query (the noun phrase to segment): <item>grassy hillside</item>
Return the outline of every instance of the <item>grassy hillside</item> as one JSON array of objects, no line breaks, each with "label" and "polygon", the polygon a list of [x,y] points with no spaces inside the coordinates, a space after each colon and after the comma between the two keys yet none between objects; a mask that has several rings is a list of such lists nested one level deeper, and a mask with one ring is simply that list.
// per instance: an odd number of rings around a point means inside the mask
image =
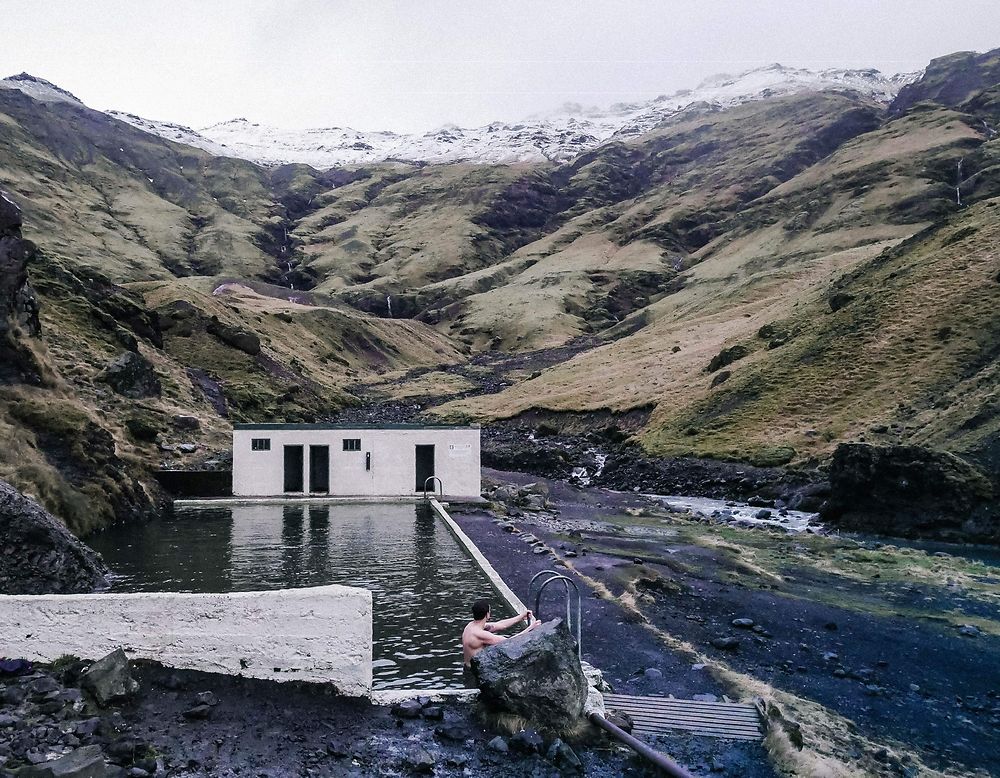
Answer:
[{"label": "grassy hillside", "polygon": [[[21,335],[40,366],[44,381],[0,383],[0,432],[9,443],[0,454],[0,476],[39,498],[79,533],[144,512],[156,494],[151,471],[162,464],[185,467],[227,447],[232,422],[268,419],[307,421],[323,418],[356,401],[347,388],[352,381],[370,379],[388,370],[453,363],[461,353],[434,329],[413,320],[380,320],[321,296],[298,294],[264,280],[279,277],[273,227],[289,219],[285,203],[303,184],[285,171],[266,171],[242,161],[218,158],[144,134],[98,113],[70,104],[41,104],[14,90],[0,90],[0,185],[24,212],[23,235],[39,246],[27,270],[40,310],[41,336]],[[146,377],[134,383],[108,374],[122,359]],[[311,170],[305,185],[315,187],[320,175]]]},{"label": "grassy hillside", "polygon": [[[694,454],[772,464],[826,456],[837,442],[862,437],[920,442],[963,451],[980,451],[995,434],[995,368],[1000,304],[995,237],[997,226],[995,163],[998,142],[978,127],[977,116],[933,106],[919,106],[905,116],[844,142],[836,151],[717,221],[718,235],[684,259],[677,290],[632,315],[607,334],[611,341],[499,394],[450,403],[439,411],[451,416],[510,417],[530,409],[585,411],[655,408],[640,439],[649,450],[664,455]],[[962,186],[962,207],[949,176],[961,158],[979,174]],[[689,186],[673,197],[665,186],[654,193],[665,212],[691,196]],[[962,397],[963,410],[935,411],[944,396]]]}]

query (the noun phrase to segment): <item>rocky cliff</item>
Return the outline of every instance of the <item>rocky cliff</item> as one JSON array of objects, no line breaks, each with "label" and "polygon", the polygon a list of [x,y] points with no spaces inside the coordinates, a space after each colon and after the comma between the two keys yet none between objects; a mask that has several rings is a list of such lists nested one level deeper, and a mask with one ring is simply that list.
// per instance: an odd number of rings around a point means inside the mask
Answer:
[{"label": "rocky cliff", "polygon": [[35,244],[23,238],[21,233],[22,221],[21,210],[0,190],[0,381],[15,380],[36,383],[41,382],[43,371],[24,338],[39,335],[41,328],[38,315],[38,303],[28,281],[28,266],[35,254]]}]

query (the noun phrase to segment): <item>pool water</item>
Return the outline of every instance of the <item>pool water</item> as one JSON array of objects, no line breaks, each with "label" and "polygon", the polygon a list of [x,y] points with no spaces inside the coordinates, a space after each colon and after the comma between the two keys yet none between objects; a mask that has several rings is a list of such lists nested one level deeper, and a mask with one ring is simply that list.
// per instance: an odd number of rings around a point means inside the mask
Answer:
[{"label": "pool water", "polygon": [[295,503],[260,505],[177,506],[153,522],[115,527],[87,539],[114,571],[114,591],[236,592],[342,584],[373,590],[374,689],[461,687],[461,636],[472,602],[483,596],[490,599],[498,619],[513,614],[495,593],[486,575],[428,506],[408,504]]}]

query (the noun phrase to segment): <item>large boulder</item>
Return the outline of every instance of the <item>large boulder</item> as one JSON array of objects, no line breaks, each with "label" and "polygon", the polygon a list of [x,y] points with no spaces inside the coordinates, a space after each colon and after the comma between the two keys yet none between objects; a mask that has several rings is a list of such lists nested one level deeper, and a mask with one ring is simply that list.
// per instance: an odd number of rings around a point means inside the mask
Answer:
[{"label": "large boulder", "polygon": [[988,476],[976,466],[956,455],[915,446],[879,446],[857,443],[842,444],[835,450],[830,469],[831,494],[828,506],[823,512],[824,520],[845,528],[903,537],[917,537],[964,542],[1000,542],[1000,512],[996,509],[995,488]]},{"label": "large boulder", "polygon": [[489,710],[524,717],[536,728],[548,731],[562,731],[580,721],[588,695],[588,683],[580,664],[576,644],[563,620],[554,618],[529,632],[521,633],[502,643],[486,648],[472,659],[472,669],[478,681],[481,703]]},{"label": "large boulder", "polygon": [[255,356],[261,352],[260,338],[252,332],[232,327],[221,322],[214,316],[206,328],[208,332],[230,347],[237,349],[251,356]]},{"label": "large boulder", "polygon": [[107,569],[99,555],[72,535],[63,523],[54,517],[33,500],[23,495],[8,483],[0,479],[0,587],[0,594],[47,594],[88,593],[107,586],[106,577]]},{"label": "large boulder", "polygon": [[130,398],[141,398],[161,395],[162,390],[160,381],[151,363],[138,353],[134,351],[127,351],[122,353],[110,363],[104,369],[98,376],[98,380],[107,384],[117,393]]}]

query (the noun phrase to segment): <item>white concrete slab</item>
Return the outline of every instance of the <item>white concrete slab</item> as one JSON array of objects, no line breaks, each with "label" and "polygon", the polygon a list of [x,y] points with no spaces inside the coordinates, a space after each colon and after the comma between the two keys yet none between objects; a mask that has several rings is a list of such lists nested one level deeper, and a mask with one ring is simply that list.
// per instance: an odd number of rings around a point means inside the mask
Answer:
[{"label": "white concrete slab", "polygon": [[367,696],[372,690],[372,594],[366,589],[334,585],[313,588],[221,594],[167,593],[139,593],[74,595],[0,596],[0,654],[47,662],[67,654],[96,660],[121,646],[130,657],[155,660],[172,667],[230,674],[279,681],[293,680],[333,684],[344,695]]}]

